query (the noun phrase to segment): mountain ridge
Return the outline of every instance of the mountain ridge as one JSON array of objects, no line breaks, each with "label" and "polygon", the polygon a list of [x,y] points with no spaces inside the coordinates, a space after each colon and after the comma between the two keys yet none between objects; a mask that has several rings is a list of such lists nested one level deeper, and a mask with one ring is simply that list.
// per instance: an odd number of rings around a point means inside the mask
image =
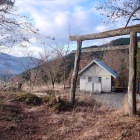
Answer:
[{"label": "mountain ridge", "polygon": [[1,52],[0,55],[0,73],[1,75],[6,74],[19,74],[27,70],[27,69],[31,69],[35,67],[36,67],[36,62],[40,60],[34,57],[26,56],[28,57],[19,57],[13,56],[9,54]]}]

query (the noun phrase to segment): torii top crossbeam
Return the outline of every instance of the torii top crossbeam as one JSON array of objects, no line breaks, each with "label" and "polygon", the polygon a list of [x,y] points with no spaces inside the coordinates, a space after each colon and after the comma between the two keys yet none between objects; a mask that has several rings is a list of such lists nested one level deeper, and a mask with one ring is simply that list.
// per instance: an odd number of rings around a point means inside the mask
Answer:
[{"label": "torii top crossbeam", "polygon": [[89,40],[98,39],[112,37],[116,36],[127,35],[131,33],[132,32],[136,32],[136,33],[140,32],[140,24],[138,24],[136,25],[127,27],[121,28],[114,30],[107,31],[98,33],[84,35],[70,36],[70,40],[73,41],[80,41]]}]

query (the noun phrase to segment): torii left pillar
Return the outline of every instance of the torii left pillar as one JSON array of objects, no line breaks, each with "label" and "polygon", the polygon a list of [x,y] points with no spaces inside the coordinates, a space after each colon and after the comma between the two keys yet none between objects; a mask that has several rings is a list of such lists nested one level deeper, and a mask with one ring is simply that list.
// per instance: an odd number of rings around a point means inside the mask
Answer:
[{"label": "torii left pillar", "polygon": [[70,103],[75,104],[75,98],[76,88],[78,75],[79,69],[80,60],[81,54],[82,42],[83,41],[79,40],[77,42],[77,50],[75,56],[74,68],[72,78],[71,84],[70,97]]}]

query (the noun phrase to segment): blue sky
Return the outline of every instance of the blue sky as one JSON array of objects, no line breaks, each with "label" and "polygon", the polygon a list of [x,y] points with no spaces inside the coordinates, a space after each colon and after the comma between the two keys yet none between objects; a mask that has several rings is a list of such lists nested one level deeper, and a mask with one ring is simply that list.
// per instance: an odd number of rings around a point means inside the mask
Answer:
[{"label": "blue sky", "polygon": [[[100,11],[95,8],[99,3],[99,2],[103,2],[103,0],[36,0],[17,0],[16,2],[16,6],[18,9],[16,12],[21,15],[26,16],[27,16],[31,19],[34,26],[38,28],[43,35],[55,37],[55,41],[61,43],[65,44],[67,41],[69,36],[69,32],[70,30],[70,35],[74,35],[85,34],[95,33],[104,31],[118,28],[124,26],[123,22],[121,21],[116,24],[106,24],[102,21],[107,19],[103,18],[105,17],[100,16]],[[103,40],[87,41],[83,43],[83,46],[103,44],[104,43],[110,41],[110,39],[105,39]],[[29,45],[29,51],[36,50],[36,52],[38,51],[42,51],[42,48],[47,47],[49,46],[40,46],[36,45]],[[10,53],[14,55],[15,50],[20,52],[18,53],[20,57],[22,55],[21,48],[15,47],[13,52],[10,48],[9,54]],[[75,49],[76,47],[75,43],[71,41],[71,49]],[[23,54],[25,54],[24,48],[22,48],[23,50]]]}]

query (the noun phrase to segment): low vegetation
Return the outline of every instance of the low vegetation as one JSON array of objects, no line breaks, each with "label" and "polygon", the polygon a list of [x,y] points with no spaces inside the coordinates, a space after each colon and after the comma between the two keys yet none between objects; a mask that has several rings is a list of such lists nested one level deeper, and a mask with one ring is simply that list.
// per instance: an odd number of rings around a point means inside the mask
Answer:
[{"label": "low vegetation", "polygon": [[57,111],[63,111],[67,110],[72,109],[73,106],[66,100],[64,99],[62,100],[61,98],[54,95],[54,91],[52,90],[47,90],[47,93],[46,91],[44,92],[48,94],[46,95],[48,96],[39,97],[36,95],[29,93],[19,92],[21,93],[16,93],[16,96],[14,97],[14,101],[18,101],[28,105],[40,105],[44,103],[51,108]]},{"label": "low vegetation", "polygon": [[30,93],[20,93],[22,94],[17,94],[17,96],[15,98],[16,101],[20,101],[26,103],[24,104],[35,105],[40,105],[42,103],[42,99],[39,97]]},{"label": "low vegetation", "polygon": [[21,121],[23,119],[24,115],[23,112],[22,114],[20,108],[15,106],[11,105],[0,104],[0,120],[8,121],[17,122]]},{"label": "low vegetation", "polygon": [[[87,139],[96,140],[128,140],[132,139],[139,140],[140,138],[140,117],[138,116],[134,117],[130,117],[124,113],[124,110],[111,110],[106,106],[99,103],[92,99],[88,96],[77,96],[76,105],[72,106],[67,102],[68,96],[67,98],[68,93],[63,94],[59,91],[60,96],[54,94],[50,95],[43,92],[44,96],[38,96],[30,93],[22,92],[14,93],[16,94],[10,93],[1,93],[0,96],[1,100],[0,105],[0,140],[28,140],[64,140],[68,139],[81,140],[89,140]],[[54,91],[50,91],[53,92],[58,93]]]}]

